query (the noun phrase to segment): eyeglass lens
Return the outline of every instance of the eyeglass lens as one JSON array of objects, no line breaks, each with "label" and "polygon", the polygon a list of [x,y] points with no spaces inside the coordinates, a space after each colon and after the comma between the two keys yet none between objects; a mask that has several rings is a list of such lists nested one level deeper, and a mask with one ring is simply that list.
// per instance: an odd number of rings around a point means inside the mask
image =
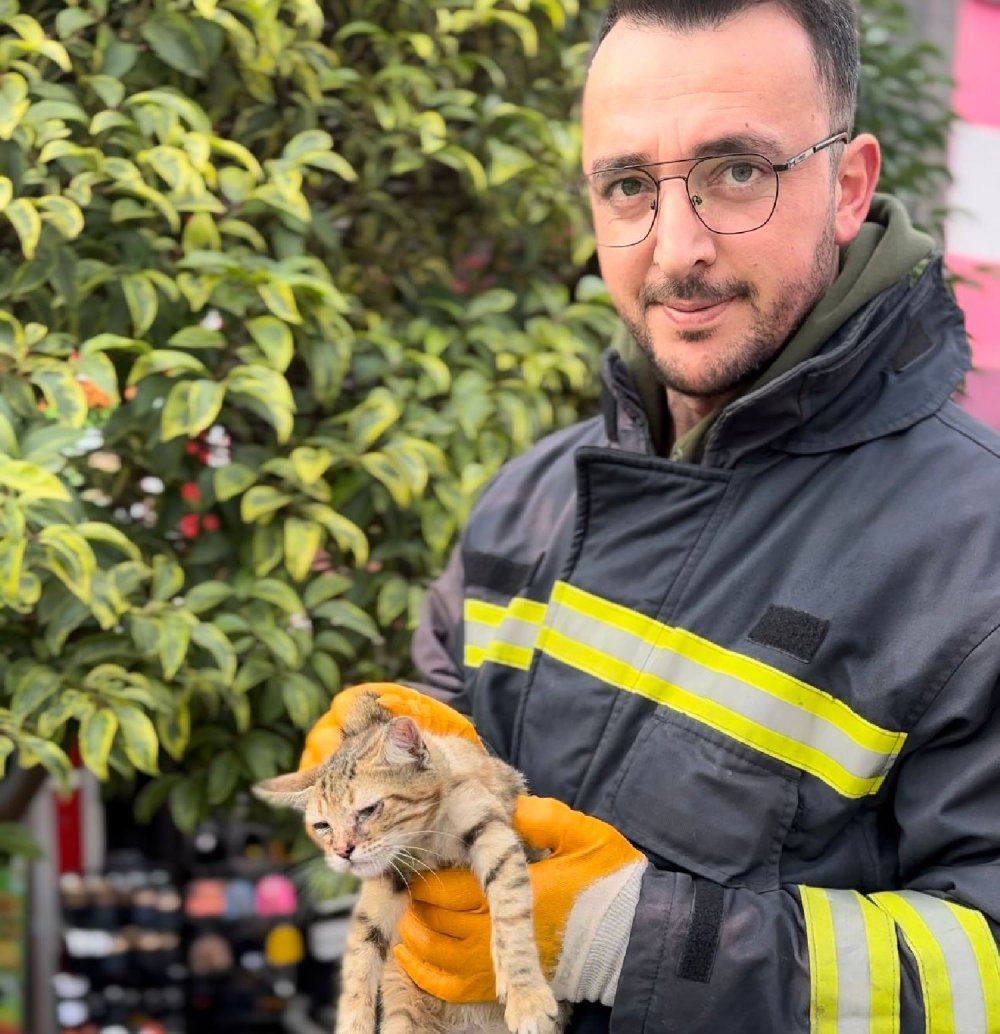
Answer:
[{"label": "eyeglass lens", "polygon": [[[695,212],[706,227],[717,233],[730,234],[747,232],[759,228],[769,220],[776,204],[779,177],[772,165],[764,156],[752,154],[733,154],[696,160],[686,175],[687,192]],[[632,168],[602,171],[588,176],[596,241],[601,246],[621,247],[638,243],[647,237],[655,220],[661,185],[648,170]],[[664,179],[686,180],[682,175]]]}]

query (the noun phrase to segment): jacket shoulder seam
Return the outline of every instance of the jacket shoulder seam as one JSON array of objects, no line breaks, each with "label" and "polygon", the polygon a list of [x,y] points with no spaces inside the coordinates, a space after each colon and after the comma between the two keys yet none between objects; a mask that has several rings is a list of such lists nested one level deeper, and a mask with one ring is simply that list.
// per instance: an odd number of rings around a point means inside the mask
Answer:
[{"label": "jacket shoulder seam", "polygon": [[949,415],[947,406],[940,408],[935,415],[937,419],[953,431],[973,444],[996,458],[1000,460],[1000,446],[995,447],[980,437],[975,436],[961,426]]}]

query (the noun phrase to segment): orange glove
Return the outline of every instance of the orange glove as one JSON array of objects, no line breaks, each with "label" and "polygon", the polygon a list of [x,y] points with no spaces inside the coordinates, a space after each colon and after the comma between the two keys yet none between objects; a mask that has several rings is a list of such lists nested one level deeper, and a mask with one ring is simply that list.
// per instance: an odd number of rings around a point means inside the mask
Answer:
[{"label": "orange glove", "polygon": [[[542,967],[558,1000],[573,1002],[587,1000],[613,1004],[647,859],[609,825],[549,798],[522,797],[518,800],[514,825],[520,835],[534,847],[551,851],[545,859],[529,865],[534,901],[534,925]],[[491,924],[483,892],[473,875],[466,869],[435,872],[410,885],[411,901],[399,924],[400,943],[394,950],[396,958],[412,980],[426,992],[451,1002],[494,1001],[496,994],[490,946]]]},{"label": "orange glove", "polygon": [[433,734],[461,736],[477,744],[482,744],[471,722],[452,708],[418,691],[397,683],[365,683],[345,689],[333,698],[330,708],[313,726],[307,735],[298,770],[310,768],[325,760],[338,749],[341,743],[343,722],[359,695],[368,692],[377,693],[379,704],[394,715],[411,717],[423,729]]}]

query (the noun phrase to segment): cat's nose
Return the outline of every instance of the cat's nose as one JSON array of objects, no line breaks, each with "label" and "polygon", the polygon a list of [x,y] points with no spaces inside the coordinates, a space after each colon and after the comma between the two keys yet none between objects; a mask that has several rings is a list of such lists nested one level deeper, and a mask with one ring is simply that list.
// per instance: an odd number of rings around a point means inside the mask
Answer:
[{"label": "cat's nose", "polygon": [[349,860],[354,850],[356,845],[350,842],[345,842],[345,843],[335,846],[334,851],[337,855],[345,859]]}]

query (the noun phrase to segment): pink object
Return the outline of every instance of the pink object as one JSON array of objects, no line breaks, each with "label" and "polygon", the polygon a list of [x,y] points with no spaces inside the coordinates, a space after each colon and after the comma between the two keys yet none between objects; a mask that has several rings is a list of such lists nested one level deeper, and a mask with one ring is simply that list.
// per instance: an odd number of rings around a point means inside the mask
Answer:
[{"label": "pink object", "polygon": [[1000,82],[997,77],[997,56],[1000,52],[1000,7],[977,0],[964,0],[958,10],[953,68],[956,85],[952,103],[960,117],[969,122],[984,126],[1000,127],[1000,105],[997,101],[997,89]]},{"label": "pink object", "polygon": [[976,281],[976,286],[960,284],[956,285],[956,297],[966,316],[966,327],[970,337],[974,367],[985,370],[1000,370],[1000,268],[972,258],[950,255],[947,259],[947,269],[952,272]]},{"label": "pink object", "polygon": [[272,874],[261,878],[257,883],[255,895],[256,905],[256,913],[261,916],[281,916],[294,914],[297,909],[297,894],[294,886],[288,878],[280,874]]}]

